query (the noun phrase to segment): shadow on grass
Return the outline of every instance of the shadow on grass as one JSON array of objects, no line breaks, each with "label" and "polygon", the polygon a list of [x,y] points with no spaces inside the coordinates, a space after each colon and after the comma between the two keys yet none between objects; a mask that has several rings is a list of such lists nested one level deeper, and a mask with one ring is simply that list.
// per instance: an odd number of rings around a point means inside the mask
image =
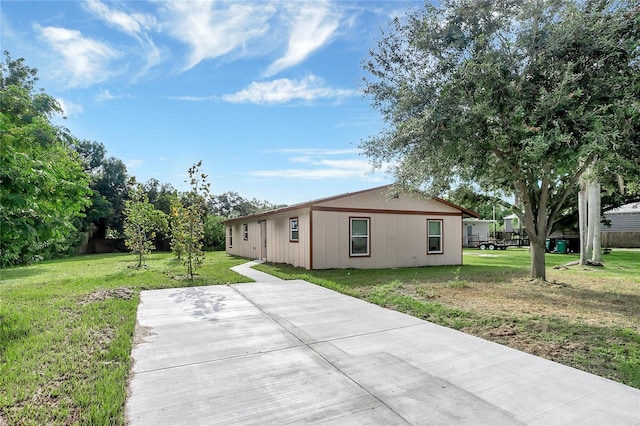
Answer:
[{"label": "shadow on grass", "polygon": [[0,270],[0,286],[2,281],[14,279],[18,279],[48,274],[49,270],[48,268],[41,266],[36,267],[32,266],[25,266],[23,267],[15,267],[8,269],[4,269]]},{"label": "shadow on grass", "polygon": [[387,283],[397,280],[404,282],[417,281],[428,283],[445,282],[452,280],[467,280],[482,283],[498,282],[515,278],[528,278],[528,272],[526,268],[510,266],[474,265],[450,266],[429,266],[410,268],[364,269],[341,269],[309,270],[284,264],[265,263],[254,268],[274,275],[284,279],[303,279],[312,278],[324,280],[330,280],[352,288],[369,287]]},{"label": "shadow on grass", "polygon": [[0,363],[2,363],[2,356],[11,343],[26,337],[29,333],[29,326],[24,320],[24,318],[17,314],[9,311],[0,312]]},{"label": "shadow on grass", "polygon": [[636,295],[625,293],[619,293],[607,291],[595,291],[590,289],[586,289],[571,287],[566,287],[561,289],[558,297],[553,297],[553,295],[545,292],[541,292],[534,296],[547,306],[557,306],[561,308],[569,303],[591,311],[603,311],[637,318],[640,314],[640,295]]}]

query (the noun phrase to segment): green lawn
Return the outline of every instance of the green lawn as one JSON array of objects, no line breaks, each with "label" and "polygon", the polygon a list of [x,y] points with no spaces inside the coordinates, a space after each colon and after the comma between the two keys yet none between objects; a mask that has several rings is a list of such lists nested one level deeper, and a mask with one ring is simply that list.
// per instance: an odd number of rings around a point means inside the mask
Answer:
[{"label": "green lawn", "polygon": [[127,382],[130,366],[130,356],[140,290],[243,282],[248,279],[228,270],[233,266],[244,263],[245,259],[228,256],[222,252],[207,253],[205,264],[198,272],[200,276],[193,282],[183,279],[184,269],[167,253],[154,253],[147,258],[148,267],[140,270],[130,267],[135,260],[130,254],[81,256],[69,259],[44,262],[32,266],[0,270],[0,425],[7,424],[93,424],[100,425],[123,424]]},{"label": "green lawn", "polygon": [[[133,256],[127,254],[82,256],[70,259],[44,262],[32,266],[0,270],[0,424],[123,424],[125,399],[139,290],[229,283],[248,281],[228,269],[247,260],[219,252],[207,253],[207,260],[194,283],[183,279],[184,270],[168,253],[154,253],[147,259],[148,267],[140,270],[131,268]],[[364,270],[307,271],[284,265],[260,265],[258,269],[285,278],[301,278],[394,309],[536,354],[640,388],[640,250],[616,250],[605,256],[606,268],[585,268],[551,269],[575,259],[575,255],[547,255],[549,283],[529,282],[528,277],[528,251],[510,248],[506,251],[487,252],[465,250],[464,266]]]},{"label": "green lawn", "polygon": [[529,252],[525,249],[510,248],[505,251],[481,251],[474,249],[465,250],[463,266],[453,266],[372,270],[331,270],[309,271],[285,265],[263,264],[255,268],[285,279],[303,279],[393,309],[472,334],[639,388],[640,384],[640,250],[614,249],[612,253],[604,256],[605,268],[573,266],[559,269],[552,268],[578,259],[578,255],[546,254],[548,282],[529,281]]}]

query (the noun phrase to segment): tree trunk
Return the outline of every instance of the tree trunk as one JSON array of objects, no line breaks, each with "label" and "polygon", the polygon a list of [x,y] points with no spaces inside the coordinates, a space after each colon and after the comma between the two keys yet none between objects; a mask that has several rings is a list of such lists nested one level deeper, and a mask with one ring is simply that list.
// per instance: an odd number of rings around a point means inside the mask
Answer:
[{"label": "tree trunk", "polygon": [[587,204],[587,235],[585,249],[585,253],[586,259],[591,259],[593,251],[593,241],[594,237],[593,218],[593,183],[589,181],[587,183],[587,195],[588,199]]},{"label": "tree trunk", "polygon": [[533,279],[540,279],[546,281],[545,254],[546,249],[545,245],[545,241],[546,240],[542,239],[538,241],[530,241],[531,257],[531,264],[530,277]]},{"label": "tree trunk", "polygon": [[578,201],[579,223],[580,252],[580,256],[579,265],[586,265],[588,260],[586,247],[587,235],[587,205],[586,182],[581,178],[580,186],[580,190],[578,193]]},{"label": "tree trunk", "polygon": [[602,262],[601,247],[601,230],[600,223],[601,209],[601,186],[599,182],[591,182],[589,189],[589,226],[592,231],[592,252],[591,261],[596,262]]}]

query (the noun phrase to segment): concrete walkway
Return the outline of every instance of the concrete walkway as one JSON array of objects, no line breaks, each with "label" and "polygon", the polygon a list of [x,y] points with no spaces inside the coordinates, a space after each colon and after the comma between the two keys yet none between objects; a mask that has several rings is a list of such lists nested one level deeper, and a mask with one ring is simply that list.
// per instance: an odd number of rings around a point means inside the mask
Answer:
[{"label": "concrete walkway", "polygon": [[234,285],[143,291],[138,312],[139,332],[146,337],[133,350],[134,365],[126,411],[130,425],[268,425],[320,423],[342,425],[448,424],[501,425],[534,424],[545,425],[640,425],[640,391],[584,372],[352,298],[300,280],[284,281],[252,270],[246,275],[260,282]]}]

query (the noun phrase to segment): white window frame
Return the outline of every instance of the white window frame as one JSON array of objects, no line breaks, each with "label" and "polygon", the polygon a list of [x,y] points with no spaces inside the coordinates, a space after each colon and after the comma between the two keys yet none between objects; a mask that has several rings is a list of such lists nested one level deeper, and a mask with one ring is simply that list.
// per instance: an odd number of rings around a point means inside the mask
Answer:
[{"label": "white window frame", "polygon": [[231,226],[228,227],[228,231],[229,247],[231,248],[233,245],[233,227]]},{"label": "white window frame", "polygon": [[[371,257],[371,217],[349,217],[349,257]],[[360,221],[366,221],[367,227],[367,235],[353,235],[353,222],[357,220]],[[353,242],[354,238],[366,238],[366,253],[353,253]]]},{"label": "white window frame", "polygon": [[[444,241],[443,236],[443,219],[427,219],[427,254],[443,254],[444,251],[443,248]],[[439,247],[440,245],[440,250],[431,250],[430,242],[431,238],[439,238],[440,242]],[[430,223],[435,222],[440,224],[440,230],[439,234],[431,234]]]},{"label": "white window frame", "polygon": [[243,224],[243,240],[247,241],[248,239],[249,230],[248,228],[248,224],[244,223],[246,224]]}]

